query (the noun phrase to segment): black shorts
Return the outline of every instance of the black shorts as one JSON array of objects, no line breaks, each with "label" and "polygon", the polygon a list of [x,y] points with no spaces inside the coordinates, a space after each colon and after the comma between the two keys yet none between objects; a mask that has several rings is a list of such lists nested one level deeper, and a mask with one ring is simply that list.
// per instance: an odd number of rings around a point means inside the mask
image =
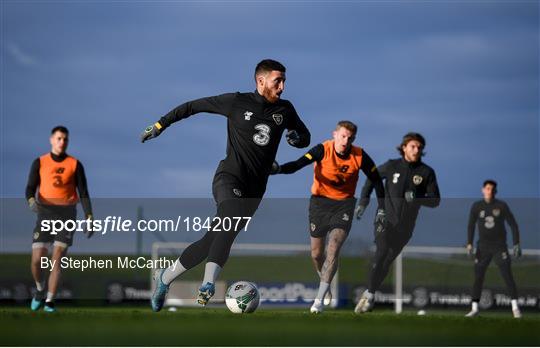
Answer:
[{"label": "black shorts", "polygon": [[212,187],[213,195],[217,205],[217,216],[222,217],[251,217],[257,209],[262,199],[264,192],[255,191],[246,186],[243,182],[234,176],[227,173],[219,173],[214,178]]},{"label": "black shorts", "polygon": [[336,200],[320,196],[312,196],[310,200],[309,211],[310,235],[315,238],[324,238],[329,231],[336,228],[340,228],[346,231],[347,234],[350,231],[354,214],[354,210],[356,202],[356,198],[351,198],[343,200]]},{"label": "black shorts", "polygon": [[32,244],[39,243],[47,244],[57,242],[64,244],[68,247],[72,245],[73,235],[76,231],[68,231],[64,229],[57,231],[57,234],[51,234],[52,230],[46,231],[42,229],[42,221],[47,220],[57,220],[64,221],[71,220],[76,221],[77,215],[76,206],[60,206],[40,205],[36,225],[33,232],[33,237]]},{"label": "black shorts", "polygon": [[511,257],[509,253],[506,245],[478,245],[476,250],[475,259],[475,266],[482,268],[487,268],[493,259],[498,266],[506,264],[511,265]]}]

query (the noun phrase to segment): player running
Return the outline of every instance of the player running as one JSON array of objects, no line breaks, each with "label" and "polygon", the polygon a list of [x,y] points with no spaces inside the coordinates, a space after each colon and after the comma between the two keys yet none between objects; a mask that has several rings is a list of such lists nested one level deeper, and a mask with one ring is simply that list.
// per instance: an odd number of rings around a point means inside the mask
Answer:
[{"label": "player running", "polygon": [[517,290],[511,268],[511,261],[506,241],[505,221],[510,225],[513,237],[513,251],[514,257],[519,258],[522,253],[519,238],[519,229],[514,216],[505,202],[494,198],[497,192],[497,183],[493,180],[485,180],[482,189],[483,199],[474,203],[471,208],[468,225],[468,232],[467,251],[472,257],[475,227],[478,223],[479,236],[474,263],[475,278],[472,293],[472,309],[465,317],[473,317],[479,314],[478,304],[480,299],[485,274],[489,264],[494,259],[505,282],[511,297],[512,314],[514,318],[521,318],[521,313],[517,301]]},{"label": "player running", "polygon": [[[63,126],[58,126],[52,129],[50,138],[51,152],[43,155],[34,160],[31,166],[25,196],[31,210],[37,214],[37,220],[33,235],[31,269],[37,290],[31,302],[31,310],[36,311],[43,306],[46,312],[56,312],[54,301],[57,290],[61,273],[60,259],[67,254],[67,249],[72,245],[73,233],[65,230],[59,231],[55,236],[48,231],[42,231],[41,222],[45,220],[76,220],[76,205],[80,199],[86,218],[91,225],[92,215],[92,209],[83,165],[80,161],[66,153],[69,140],[69,133],[67,128]],[[53,266],[48,278],[48,285],[45,282],[40,264],[41,257],[46,257],[51,243],[53,244],[52,258]],[[89,239],[93,232],[90,228],[85,231]],[[38,195],[36,200],[36,190]]]},{"label": "player running", "polygon": [[[227,116],[228,141],[226,158],[218,165],[213,181],[213,195],[217,205],[217,214],[218,220],[228,217],[251,217],[256,210],[265,192],[268,178],[284,129],[288,130],[286,137],[289,144],[298,148],[308,147],[310,140],[310,133],[299,117],[291,102],[280,98],[285,86],[286,70],[282,63],[268,59],[258,63],[255,70],[256,91],[252,93],[231,93],[189,101],[174,109],[144,131],[141,142],[157,137],[170,125],[197,113],[206,112]],[[214,283],[228,258],[232,244],[238,233],[245,225],[246,219],[239,224],[234,224],[234,229],[227,231],[216,231],[213,225],[203,237],[186,248],[173,266],[156,272],[156,287],[151,300],[152,309],[157,312],[162,308],[170,283],[185,271],[194,267],[206,259],[204,278],[198,293],[197,303],[205,306],[215,291]]]},{"label": "player running", "polygon": [[[319,291],[310,309],[310,313],[321,313],[323,309],[323,301],[338,267],[340,249],[347,237],[351,227],[356,199],[354,198],[360,170],[374,183],[379,200],[379,207],[376,219],[384,219],[384,190],[381,178],[371,157],[361,148],[353,145],[358,127],[350,121],[340,121],[333,133],[333,138],[315,146],[303,156],[297,160],[280,165],[275,162],[272,173],[291,174],[314,162],[314,178],[311,190],[312,195],[310,199],[309,214],[311,241],[311,254],[313,263],[320,278]],[[328,245],[325,257],[325,243],[328,235]]]},{"label": "player running", "polygon": [[[385,210],[388,218],[375,226],[375,239],[376,249],[369,278],[368,288],[362,295],[354,310],[358,314],[371,311],[374,305],[374,294],[378,289],[388,273],[391,264],[411,238],[419,211],[421,206],[436,207],[440,204],[440,194],[434,170],[422,161],[423,151],[425,147],[425,139],[421,134],[411,132],[404,136],[402,142],[397,148],[402,157],[388,161],[378,168],[379,173],[385,181]],[[373,188],[373,183],[368,180],[363,187],[359,204],[355,212],[357,219],[361,218],[369,202],[369,198]]]}]

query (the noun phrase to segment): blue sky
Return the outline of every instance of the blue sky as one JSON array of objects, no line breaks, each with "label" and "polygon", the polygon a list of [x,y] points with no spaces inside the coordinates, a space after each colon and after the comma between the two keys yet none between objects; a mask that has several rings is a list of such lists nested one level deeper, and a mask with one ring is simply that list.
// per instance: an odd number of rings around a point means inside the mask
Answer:
[{"label": "blue sky", "polygon": [[[403,134],[412,130],[422,132],[428,141],[426,162],[436,170],[443,196],[455,198],[478,197],[482,181],[489,177],[498,180],[502,197],[539,197],[539,6],[537,1],[464,1],[230,2],[132,2],[2,1],[1,182],[1,197],[22,197],[31,160],[48,151],[49,129],[60,123],[71,129],[70,152],[85,164],[91,195],[98,197],[211,197],[211,179],[219,160],[224,157],[226,141],[225,118],[202,113],[172,126],[159,138],[141,145],[138,137],[143,128],[179,104],[190,99],[229,92],[254,90],[253,68],[262,58],[275,58],[288,67],[284,98],[291,100],[312,133],[312,146],[328,138],[337,120],[350,119],[359,125],[358,141],[379,164],[398,155],[395,148]],[[307,197],[313,174],[308,167],[295,175],[271,177],[267,193],[273,197]],[[304,153],[283,143],[277,156],[280,162],[296,159]]]}]

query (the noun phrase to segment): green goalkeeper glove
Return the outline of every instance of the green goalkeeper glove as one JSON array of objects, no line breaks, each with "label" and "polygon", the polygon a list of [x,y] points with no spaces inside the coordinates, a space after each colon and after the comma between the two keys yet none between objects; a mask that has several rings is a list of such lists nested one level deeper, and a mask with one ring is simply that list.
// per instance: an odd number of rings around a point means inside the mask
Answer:
[{"label": "green goalkeeper glove", "polygon": [[144,131],[141,136],[141,142],[143,143],[148,140],[158,137],[162,132],[164,128],[159,122],[155,122],[154,124],[147,127]]},{"label": "green goalkeeper glove", "polygon": [[274,175],[280,173],[281,168],[277,161],[274,161],[271,167],[270,174],[270,175]]},{"label": "green goalkeeper glove", "polygon": [[377,212],[374,223],[376,231],[376,234],[380,234],[386,230],[387,224],[386,214],[384,209],[378,209]]},{"label": "green goalkeeper glove", "polygon": [[34,197],[32,197],[28,199],[28,201],[29,207],[31,211],[37,214],[39,211],[39,204]]},{"label": "green goalkeeper glove", "polygon": [[365,211],[366,207],[362,205],[358,205],[355,210],[354,212],[356,219],[360,220],[362,217]]},{"label": "green goalkeeper glove", "polygon": [[300,142],[300,137],[297,131],[295,130],[289,130],[286,134],[286,141],[292,146],[297,147]]},{"label": "green goalkeeper glove", "polygon": [[472,244],[467,244],[466,248],[467,254],[468,257],[471,258],[473,257],[474,249]]}]

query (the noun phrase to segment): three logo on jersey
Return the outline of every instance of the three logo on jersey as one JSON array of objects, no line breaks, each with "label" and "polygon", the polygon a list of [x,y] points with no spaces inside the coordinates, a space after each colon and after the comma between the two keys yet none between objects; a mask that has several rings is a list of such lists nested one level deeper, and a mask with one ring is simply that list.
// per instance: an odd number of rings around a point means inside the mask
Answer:
[{"label": "three logo on jersey", "polygon": [[501,212],[500,209],[496,208],[492,210],[492,212],[493,216],[490,215],[486,216],[486,211],[484,210],[480,211],[479,216],[482,219],[484,219],[484,226],[488,229],[492,229],[495,225],[495,217],[499,216]]},{"label": "three logo on jersey", "polygon": [[[254,127],[257,132],[253,137],[253,141],[260,146],[264,146],[268,144],[270,139],[270,133],[271,129],[268,125],[263,123],[259,123]],[[278,126],[282,124],[283,120],[283,115],[277,113],[272,115],[272,118]],[[254,113],[250,111],[245,111],[243,115],[246,121],[250,121]]]}]

